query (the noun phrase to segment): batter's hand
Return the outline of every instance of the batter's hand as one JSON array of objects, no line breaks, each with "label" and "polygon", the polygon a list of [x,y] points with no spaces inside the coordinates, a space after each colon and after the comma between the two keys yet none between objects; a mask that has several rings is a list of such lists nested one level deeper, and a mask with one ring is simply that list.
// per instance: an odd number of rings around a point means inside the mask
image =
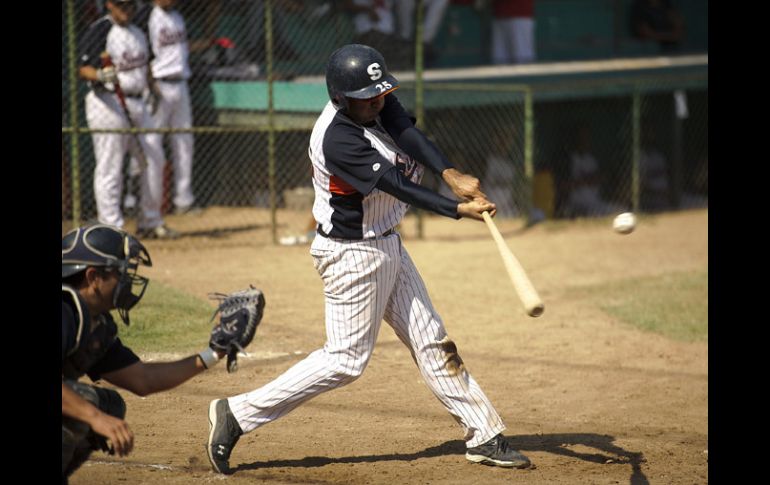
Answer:
[{"label": "batter's hand", "polygon": [[126,456],[132,451],[133,447],[134,435],[125,421],[105,413],[100,413],[100,416],[94,418],[90,423],[94,432],[108,439],[112,445],[111,453],[116,453],[120,456]]},{"label": "batter's hand", "polygon": [[473,200],[459,203],[457,207],[457,212],[460,216],[474,219],[482,221],[484,220],[482,214],[486,210],[492,218],[496,213],[496,205],[484,198],[478,198]]},{"label": "batter's hand", "polygon": [[453,168],[449,168],[442,172],[442,178],[451,189],[456,196],[465,201],[477,199],[486,199],[486,195],[481,191],[479,178],[464,174]]}]

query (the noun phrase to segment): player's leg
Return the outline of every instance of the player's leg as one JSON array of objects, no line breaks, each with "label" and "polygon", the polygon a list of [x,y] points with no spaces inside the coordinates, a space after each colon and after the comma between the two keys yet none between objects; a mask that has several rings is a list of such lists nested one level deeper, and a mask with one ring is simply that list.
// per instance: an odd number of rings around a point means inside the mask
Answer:
[{"label": "player's leg", "polygon": [[442,24],[446,10],[449,4],[449,0],[433,0],[426,2],[423,38],[424,42],[429,44],[433,42]]},{"label": "player's leg", "polygon": [[535,47],[535,23],[533,18],[514,18],[511,22],[511,31],[510,33],[513,37],[513,54],[514,62],[518,64],[534,62],[536,58]]},{"label": "player's leg", "polygon": [[388,296],[394,284],[398,266],[398,242],[396,235],[378,240],[340,243],[323,237],[316,237],[311,248],[314,264],[324,283],[327,340],[323,348],[314,352],[273,381],[254,391],[228,398],[229,406],[243,432],[248,432],[281,417],[303,403],[319,394],[350,383],[362,374],[371,356],[383,316]]},{"label": "player's leg", "polygon": [[455,344],[448,336],[441,319],[433,307],[424,284],[405,248],[401,249],[401,268],[384,316],[385,320],[393,327],[397,335],[408,347],[426,384],[447,410],[464,428],[467,447],[473,447],[486,442],[505,429],[505,425],[487,397],[464,366]]},{"label": "player's leg", "polygon": [[511,62],[512,56],[510,50],[509,41],[506,36],[505,19],[493,19],[492,23],[491,44],[491,59],[493,64],[507,64]]},{"label": "player's leg", "polygon": [[[123,227],[124,220],[120,205],[123,177],[123,162],[128,146],[128,136],[114,133],[93,133],[92,137],[96,164],[94,174],[94,192],[97,210],[97,217],[100,223]],[[102,128],[127,128],[128,125],[114,96],[107,93],[98,95],[92,91],[87,94],[85,100],[86,119],[89,127],[93,129]]]},{"label": "player's leg", "polygon": [[[140,206],[141,211],[137,225],[137,233],[164,225],[161,212],[163,193],[163,168],[165,164],[165,158],[162,147],[162,134],[156,133],[139,134],[140,144],[147,162],[147,166],[143,170],[140,182],[141,189]],[[128,107],[136,126],[144,128],[154,128],[155,124],[144,101],[140,99],[127,99]],[[137,151],[139,147],[136,143],[136,137],[132,137],[132,149]]]},{"label": "player's leg", "polygon": [[394,8],[398,25],[398,33],[400,37],[406,40],[412,39],[414,32],[415,0],[397,0],[395,4]]},{"label": "player's leg", "polygon": [[[194,138],[192,133],[178,133],[171,135],[169,140],[171,146],[175,187],[174,206],[181,209],[190,208],[194,202],[192,189],[192,173]],[[169,126],[173,128],[192,128],[192,115],[191,102],[187,82],[178,82],[176,83],[161,83],[172,86],[176,90],[176,94],[172,99],[174,106],[170,113]]]}]

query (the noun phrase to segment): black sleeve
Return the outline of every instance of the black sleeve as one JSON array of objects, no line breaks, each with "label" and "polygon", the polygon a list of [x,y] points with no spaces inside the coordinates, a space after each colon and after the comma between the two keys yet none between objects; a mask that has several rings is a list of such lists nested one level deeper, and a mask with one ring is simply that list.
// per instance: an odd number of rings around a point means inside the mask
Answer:
[{"label": "black sleeve", "polygon": [[377,182],[376,187],[402,201],[416,207],[434,212],[441,215],[457,219],[461,218],[457,213],[457,201],[447,198],[407,179],[394,165],[381,175]]},{"label": "black sleeve", "polygon": [[150,38],[149,29],[149,18],[153,8],[154,8],[154,4],[151,2],[142,6],[141,6],[132,20],[132,22],[140,28],[144,34],[146,38],[149,49],[149,60],[152,61],[155,57],[154,46]]},{"label": "black sleeve", "polygon": [[357,191],[364,195],[369,194],[387,167],[393,166],[383,157],[379,153],[364,136],[361,128],[355,125],[347,123],[340,119],[327,129],[323,144],[323,149],[326,165],[330,172],[350,185]]},{"label": "black sleeve", "polygon": [[444,170],[454,167],[435,145],[415,125],[416,119],[407,113],[394,94],[390,93],[385,98],[385,105],[380,114],[380,119],[384,127],[399,147],[416,160],[428,167],[439,176]]},{"label": "black sleeve", "polygon": [[155,5],[151,2],[144,5],[139,8],[132,20],[132,22],[136,25],[149,37],[149,29],[148,25],[151,12]]},{"label": "black sleeve", "polygon": [[87,372],[88,376],[94,381],[100,380],[102,374],[125,368],[139,361],[139,357],[129,348],[123,345],[118,337],[113,343],[102,358],[91,367]]},{"label": "black sleeve", "polygon": [[62,333],[61,337],[62,357],[62,363],[66,359],[68,352],[75,346],[75,334],[77,330],[77,319],[71,306],[62,301]]},{"label": "black sleeve", "polygon": [[90,26],[81,39],[78,45],[78,53],[80,61],[80,66],[90,65],[97,68],[101,67],[101,61],[100,56],[102,52],[106,50],[106,41],[108,34],[112,27],[111,23],[106,19],[101,19]]}]

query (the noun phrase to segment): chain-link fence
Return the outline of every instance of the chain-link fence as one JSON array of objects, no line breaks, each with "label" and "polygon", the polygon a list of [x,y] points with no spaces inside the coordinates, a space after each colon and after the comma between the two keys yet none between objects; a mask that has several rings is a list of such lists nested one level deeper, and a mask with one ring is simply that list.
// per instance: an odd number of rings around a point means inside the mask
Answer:
[{"label": "chain-link fence", "polygon": [[[178,22],[153,12],[153,3],[136,2],[136,9],[119,1],[64,0],[62,12],[62,228],[98,218],[135,230],[161,222],[187,236],[212,236],[255,229],[266,243],[312,231],[312,192],[307,148],[311,127],[328,99],[323,76],[325,61],[334,49],[349,42],[364,42],[379,48],[403,84],[396,94],[406,107],[417,114],[421,126],[459,169],[478,177],[490,198],[499,205],[499,217],[564,218],[602,215],[629,209],[644,212],[706,206],[708,193],[708,101],[707,58],[654,69],[629,68],[585,69],[577,75],[557,75],[545,69],[526,75],[510,66],[508,77],[468,68],[460,75],[436,70],[422,81],[424,47],[420,43],[355,32],[355,13],[344,5],[351,2],[224,0],[177,3],[189,49],[189,72],[173,63],[152,67],[160,81],[152,85],[124,76],[130,69],[145,69],[153,48],[142,46],[140,41],[111,34],[103,16],[126,14],[141,32],[167,28],[155,41],[173,43]],[[134,126],[128,124],[113,86],[98,79],[105,74],[101,52],[111,52]],[[172,100],[181,93],[182,107],[163,117],[162,100]],[[423,182],[449,195],[437,178],[428,176]],[[152,175],[155,184],[141,181],[143,170]],[[94,70],[83,73],[83,54]],[[422,10],[416,9],[414,24],[421,26]],[[151,200],[160,209],[154,215]]]}]

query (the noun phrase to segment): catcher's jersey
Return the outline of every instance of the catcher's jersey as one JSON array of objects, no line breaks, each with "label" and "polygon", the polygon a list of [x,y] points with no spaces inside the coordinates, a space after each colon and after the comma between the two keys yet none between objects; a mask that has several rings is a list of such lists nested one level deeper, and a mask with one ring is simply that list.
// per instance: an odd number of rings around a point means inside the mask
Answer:
[{"label": "catcher's jersey", "polygon": [[137,15],[136,23],[147,32],[150,42],[152,53],[151,66],[153,77],[157,79],[166,79],[186,80],[190,78],[191,74],[188,61],[189,57],[189,49],[185,23],[181,14],[176,10],[167,11],[160,7],[148,5],[146,10],[141,11]]},{"label": "catcher's jersey", "polygon": [[86,305],[73,287],[62,284],[62,375],[69,379],[77,379],[86,373],[94,381],[98,380],[102,374],[129,366],[140,360],[133,351],[123,345],[117,335],[117,325],[109,313],[91,316]]},{"label": "catcher's jersey", "polygon": [[[124,27],[117,24],[108,14],[91,24],[79,43],[80,61],[82,65],[90,65],[97,68],[101,67],[100,55],[105,51],[109,54],[116,69],[119,83],[126,96],[140,96],[147,85],[147,67],[149,60],[149,52],[147,40],[143,32],[135,24],[129,24]],[[110,82],[107,86],[91,81],[92,88],[114,90]]]},{"label": "catcher's jersey", "polygon": [[332,238],[349,239],[369,239],[379,237],[399,224],[410,205],[376,188],[377,181],[386,171],[394,166],[411,182],[419,184],[423,174],[423,168],[399,148],[383,127],[379,118],[374,126],[366,127],[358,124],[342,113],[329,101],[315,124],[310,138],[309,155],[312,163],[315,197],[313,213],[322,234]]}]

